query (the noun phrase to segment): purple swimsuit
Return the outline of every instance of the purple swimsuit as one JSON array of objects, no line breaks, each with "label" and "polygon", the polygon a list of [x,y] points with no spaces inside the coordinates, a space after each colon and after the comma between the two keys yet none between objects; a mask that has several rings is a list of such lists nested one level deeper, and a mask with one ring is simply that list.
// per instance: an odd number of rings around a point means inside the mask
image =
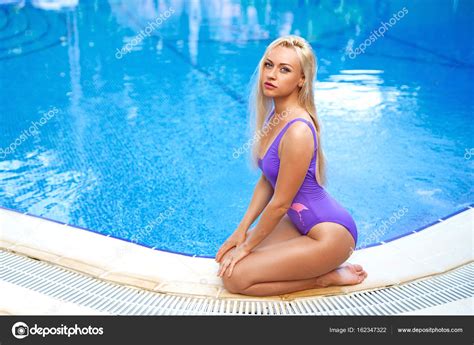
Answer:
[{"label": "purple swimsuit", "polygon": [[[324,189],[315,179],[316,169],[317,147],[317,138],[315,130],[310,122],[302,118],[295,118],[287,123],[270,146],[262,160],[258,159],[258,164],[262,172],[275,189],[280,163],[278,155],[278,148],[282,137],[291,124],[297,121],[302,121],[308,124],[312,131],[315,142],[315,151],[303,183],[296,195],[287,213],[291,221],[302,235],[306,235],[310,231],[313,226],[322,222],[332,222],[340,224],[347,228],[353,237],[356,244],[358,235],[356,225],[350,214],[333,198]],[[273,111],[265,122],[267,123]]]}]

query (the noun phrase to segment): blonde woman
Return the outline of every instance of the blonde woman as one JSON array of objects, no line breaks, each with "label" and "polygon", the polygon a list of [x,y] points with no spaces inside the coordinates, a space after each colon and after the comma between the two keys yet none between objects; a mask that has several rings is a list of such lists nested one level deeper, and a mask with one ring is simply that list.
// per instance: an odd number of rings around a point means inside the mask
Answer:
[{"label": "blonde woman", "polygon": [[[251,106],[255,114],[256,130],[252,157],[262,172],[249,206],[239,226],[220,248],[215,259],[220,263],[218,276],[222,277],[225,288],[230,292],[256,296],[278,295],[313,288],[335,285],[351,285],[361,283],[368,275],[359,264],[344,263],[351,255],[357,245],[357,227],[352,217],[323,187],[325,180],[325,163],[320,137],[320,126],[314,101],[313,82],[316,72],[316,59],[312,49],[307,41],[297,36],[286,36],[277,39],[268,46],[257,68]],[[249,231],[249,227],[261,213],[261,218],[256,226]]]}]

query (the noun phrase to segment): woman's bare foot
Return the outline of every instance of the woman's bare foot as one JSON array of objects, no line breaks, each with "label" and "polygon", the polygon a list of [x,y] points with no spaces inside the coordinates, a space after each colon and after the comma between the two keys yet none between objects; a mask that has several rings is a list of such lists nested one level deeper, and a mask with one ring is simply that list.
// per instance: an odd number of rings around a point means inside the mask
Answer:
[{"label": "woman's bare foot", "polygon": [[362,266],[357,264],[352,264],[347,262],[338,267],[338,268],[317,278],[318,286],[323,287],[331,286],[352,285],[358,284],[362,282],[367,276],[367,272],[363,270]]}]

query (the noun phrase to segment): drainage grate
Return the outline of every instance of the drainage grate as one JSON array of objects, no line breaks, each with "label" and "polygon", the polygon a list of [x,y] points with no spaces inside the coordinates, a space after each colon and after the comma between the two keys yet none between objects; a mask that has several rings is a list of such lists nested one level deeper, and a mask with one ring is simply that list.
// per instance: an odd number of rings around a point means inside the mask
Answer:
[{"label": "drainage grate", "polygon": [[4,281],[24,287],[64,301],[70,302],[96,310],[116,315],[394,315],[435,306],[474,296],[474,263],[470,263],[444,274],[405,284],[371,291],[357,292],[345,295],[322,297],[301,298],[293,301],[248,301],[156,293],[149,291],[104,281],[24,256],[0,250],[0,279]]}]

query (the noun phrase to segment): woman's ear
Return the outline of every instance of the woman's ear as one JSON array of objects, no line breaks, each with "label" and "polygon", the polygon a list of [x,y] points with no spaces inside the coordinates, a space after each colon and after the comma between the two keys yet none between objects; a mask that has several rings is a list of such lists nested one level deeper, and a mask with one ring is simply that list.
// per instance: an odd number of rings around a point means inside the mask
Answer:
[{"label": "woman's ear", "polygon": [[298,86],[301,87],[303,86],[305,80],[305,76],[303,74],[299,81]]}]

